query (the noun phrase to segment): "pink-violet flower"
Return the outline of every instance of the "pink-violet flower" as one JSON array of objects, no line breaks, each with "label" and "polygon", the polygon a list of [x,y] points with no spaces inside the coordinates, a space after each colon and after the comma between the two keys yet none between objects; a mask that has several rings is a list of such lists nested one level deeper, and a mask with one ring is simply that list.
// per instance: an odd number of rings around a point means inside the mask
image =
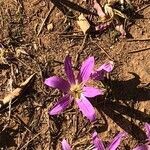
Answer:
[{"label": "pink-violet flower", "polygon": [[150,150],[150,124],[146,123],[145,124],[145,129],[147,137],[147,141],[149,141],[145,144],[143,144],[134,148],[133,150]]},{"label": "pink-violet flower", "polygon": [[98,136],[97,132],[94,132],[92,136],[93,144],[96,149],[94,150],[116,150],[117,148],[120,144],[123,137],[127,135],[126,134],[125,132],[121,132],[116,135],[107,147],[105,147],[102,141]]},{"label": "pink-violet flower", "polygon": [[56,76],[53,76],[45,80],[45,84],[51,87],[56,88],[63,92],[64,96],[60,98],[58,102],[55,105],[49,112],[50,115],[55,115],[59,114],[63,111],[71,104],[74,99],[75,101],[75,102],[84,116],[86,116],[90,121],[94,121],[96,119],[95,110],[91,103],[90,102],[87,98],[91,98],[99,95],[103,95],[103,90],[89,86],[86,86],[86,84],[90,78],[92,72],[94,67],[94,57],[90,57],[83,62],[79,72],[76,78],[75,77],[73,70],[72,71],[71,57],[68,56],[65,58],[64,67],[67,78],[67,80],[64,79]]},{"label": "pink-violet flower", "polygon": [[[92,143],[94,147],[93,150],[116,150],[119,145],[120,144],[123,137],[127,135],[126,134],[125,132],[121,132],[117,134],[107,147],[105,147],[102,141],[98,136],[97,132],[95,131],[92,136]],[[63,150],[71,150],[71,147],[65,139],[63,139],[62,144],[62,146]]]}]

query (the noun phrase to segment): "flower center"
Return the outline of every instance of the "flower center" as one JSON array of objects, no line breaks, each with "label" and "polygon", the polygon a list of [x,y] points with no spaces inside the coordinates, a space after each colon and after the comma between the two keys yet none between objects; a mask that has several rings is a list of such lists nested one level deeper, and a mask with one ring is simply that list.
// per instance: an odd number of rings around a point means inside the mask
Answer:
[{"label": "flower center", "polygon": [[83,87],[82,84],[80,84],[76,83],[76,84],[71,85],[70,91],[72,96],[77,100],[78,98],[79,100],[82,92]]}]

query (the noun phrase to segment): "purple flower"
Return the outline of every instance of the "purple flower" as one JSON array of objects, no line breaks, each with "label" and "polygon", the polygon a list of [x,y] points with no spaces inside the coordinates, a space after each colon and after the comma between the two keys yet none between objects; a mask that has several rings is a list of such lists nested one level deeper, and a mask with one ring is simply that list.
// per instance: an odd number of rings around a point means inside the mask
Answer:
[{"label": "purple flower", "polygon": [[90,79],[90,76],[93,70],[94,64],[94,57],[90,57],[83,62],[79,72],[77,76],[77,78],[75,78],[72,68],[71,59],[71,57],[67,56],[64,63],[64,68],[67,76],[67,80],[65,80],[59,77],[55,76],[49,78],[45,80],[45,84],[51,87],[56,88],[63,92],[64,96],[60,98],[58,102],[55,105],[49,112],[50,115],[55,115],[59,114],[67,108],[72,102],[74,99],[77,104],[80,110],[83,114],[85,116],[91,121],[93,121],[96,119],[95,110],[88,99],[87,98],[87,97],[91,98],[96,96],[99,95],[103,95],[103,90],[100,90],[100,89],[88,86],[86,86],[87,81]]},{"label": "purple flower", "polygon": [[111,22],[107,22],[102,24],[98,23],[95,27],[95,30],[98,31],[102,32],[108,28],[110,26]]},{"label": "purple flower", "polygon": [[145,128],[147,137],[148,143],[140,145],[141,146],[138,146],[132,150],[150,150],[150,143],[149,145],[150,141],[150,124],[146,123],[145,124]]},{"label": "purple flower", "polygon": [[113,70],[114,66],[114,65],[113,61],[109,61],[108,63],[105,63],[102,65],[97,69],[92,72],[91,77],[92,79],[99,80],[103,80],[104,79],[104,75],[107,73],[111,72]]},{"label": "purple flower", "polygon": [[[98,136],[97,132],[95,131],[92,136],[92,143],[94,146],[93,150],[107,150],[105,149],[110,150],[116,150],[120,143],[123,137],[127,135],[126,134],[125,132],[121,132],[116,136],[114,138],[109,145],[105,148],[102,141]],[[65,139],[63,139],[62,144],[62,146],[63,150],[71,150],[71,146],[69,145]]]},{"label": "purple flower", "polygon": [[114,138],[109,145],[105,148],[105,147],[102,141],[98,136],[97,132],[94,132],[92,136],[93,142],[93,144],[97,150],[107,150],[105,149],[109,150],[113,150],[117,149],[117,148],[119,145],[123,137],[127,135],[126,134],[125,132],[121,132],[116,136]]}]

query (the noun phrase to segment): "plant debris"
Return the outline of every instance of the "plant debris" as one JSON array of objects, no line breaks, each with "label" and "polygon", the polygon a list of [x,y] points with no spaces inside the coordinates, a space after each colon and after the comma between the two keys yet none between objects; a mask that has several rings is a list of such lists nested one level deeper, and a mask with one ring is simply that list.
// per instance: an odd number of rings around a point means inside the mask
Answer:
[{"label": "plant debris", "polygon": [[54,28],[54,27],[53,23],[51,23],[47,25],[47,27],[48,31],[52,31]]},{"label": "plant debris", "polygon": [[78,18],[79,20],[77,22],[84,34],[86,34],[90,27],[90,25],[87,19],[85,18],[83,14],[81,14]]},{"label": "plant debris", "polygon": [[21,96],[25,90],[29,87],[35,76],[35,74],[32,75],[28,78],[22,83],[21,83],[19,87],[14,90],[6,96],[5,96],[3,100],[0,101],[0,109],[11,101],[12,102],[17,98]]}]

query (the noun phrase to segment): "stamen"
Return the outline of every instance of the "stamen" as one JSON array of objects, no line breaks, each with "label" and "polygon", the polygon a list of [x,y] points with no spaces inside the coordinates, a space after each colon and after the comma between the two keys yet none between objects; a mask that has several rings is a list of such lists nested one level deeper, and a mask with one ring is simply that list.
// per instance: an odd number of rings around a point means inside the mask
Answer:
[{"label": "stamen", "polygon": [[72,96],[76,99],[80,99],[81,93],[82,93],[83,85],[82,83],[78,84],[78,83],[71,85],[70,92]]}]

